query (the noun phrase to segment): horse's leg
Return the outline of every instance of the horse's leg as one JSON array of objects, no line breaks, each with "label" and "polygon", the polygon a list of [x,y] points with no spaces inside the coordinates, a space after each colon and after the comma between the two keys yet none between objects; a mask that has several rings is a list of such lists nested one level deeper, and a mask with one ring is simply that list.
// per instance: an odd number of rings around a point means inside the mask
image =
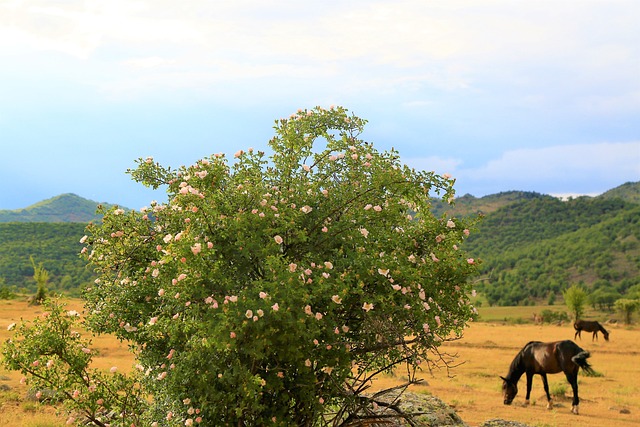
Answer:
[{"label": "horse's leg", "polygon": [[580,331],[581,330],[577,329],[576,330],[574,337],[574,340],[576,340],[579,335]]},{"label": "horse's leg", "polygon": [[553,405],[552,404],[552,400],[550,395],[548,383],[546,374],[544,373],[539,374],[542,378],[545,394],[546,392],[547,400],[548,400],[547,409],[552,409]]},{"label": "horse's leg", "polygon": [[532,387],[533,373],[527,372],[526,375],[526,379],[527,383],[526,386],[526,390],[525,405],[528,405],[530,402],[530,395]]},{"label": "horse's leg", "polygon": [[578,388],[577,373],[575,374],[569,373],[565,373],[566,377],[568,381],[571,385],[573,393],[572,407],[571,412],[576,415],[580,414],[579,413],[578,409],[579,401],[578,392]]}]

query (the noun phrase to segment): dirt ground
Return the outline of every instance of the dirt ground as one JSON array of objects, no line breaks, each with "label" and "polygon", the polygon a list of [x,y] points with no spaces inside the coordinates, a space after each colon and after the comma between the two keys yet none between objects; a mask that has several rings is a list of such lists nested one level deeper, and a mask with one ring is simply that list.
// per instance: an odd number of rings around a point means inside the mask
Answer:
[{"label": "dirt ground", "polygon": [[[461,418],[471,426],[476,426],[489,419],[496,418],[517,421],[540,427],[591,427],[640,426],[640,330],[618,326],[608,327],[611,341],[605,341],[600,334],[600,341],[592,341],[592,335],[583,333],[576,341],[581,347],[591,353],[590,364],[602,376],[588,377],[581,372],[579,376],[580,416],[571,414],[571,388],[563,374],[548,375],[550,390],[565,390],[564,396],[554,398],[554,409],[546,410],[546,398],[540,376],[534,376],[530,406],[524,407],[524,396],[526,392],[526,378],[522,378],[519,384],[519,393],[512,405],[504,405],[501,392],[502,381],[498,376],[507,374],[510,363],[521,348],[531,340],[551,341],[575,338],[572,326],[506,325],[491,323],[475,323],[468,328],[463,339],[443,345],[442,351],[459,355],[455,363],[462,363],[449,373],[454,376],[450,378],[445,370],[437,370],[422,376],[426,384],[413,387],[413,391],[429,393],[437,396],[456,409]],[[376,386],[380,387],[397,382],[396,378],[388,377],[381,380]]]},{"label": "dirt ground", "polygon": [[[584,333],[577,343],[591,354],[590,363],[601,376],[589,377],[579,373],[580,415],[571,414],[571,388],[562,374],[550,375],[549,380],[551,392],[565,390],[564,396],[555,397],[553,410],[546,410],[546,399],[540,378],[535,376],[530,406],[524,407],[525,378],[519,384],[520,393],[510,407],[502,404],[500,375],[506,375],[511,361],[518,351],[530,340],[550,341],[575,338],[572,325],[557,326],[525,324],[517,325],[478,322],[471,325],[461,340],[443,344],[441,352],[458,354],[455,364],[461,364],[448,373],[444,369],[423,373],[424,383],[412,388],[414,392],[434,394],[455,408],[464,421],[471,426],[477,426],[484,421],[496,418],[518,421],[539,427],[623,427],[640,426],[640,328],[630,328],[623,326],[606,326],[610,331],[610,341],[606,342],[600,335],[600,341],[592,341],[591,334]],[[65,425],[66,416],[56,416],[55,408],[26,400],[27,388],[19,384],[20,374],[0,369],[0,427],[55,427]],[[132,365],[133,360],[125,345],[109,336],[94,340],[102,355],[96,359],[96,366],[107,369],[114,365],[124,370]],[[0,341],[4,342],[12,334],[6,329],[9,324],[41,314],[41,308],[28,306],[25,301],[0,301]],[[375,389],[398,384],[400,377],[388,376],[380,379],[374,384]],[[82,310],[81,301],[70,301],[69,309]]]}]

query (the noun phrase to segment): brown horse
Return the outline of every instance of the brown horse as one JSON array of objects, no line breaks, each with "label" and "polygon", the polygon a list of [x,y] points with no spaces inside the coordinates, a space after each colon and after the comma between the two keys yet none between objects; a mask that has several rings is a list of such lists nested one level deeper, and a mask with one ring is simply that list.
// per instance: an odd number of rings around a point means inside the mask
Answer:
[{"label": "brown horse", "polygon": [[502,377],[503,383],[504,404],[510,405],[518,392],[517,383],[522,375],[526,373],[527,385],[525,404],[529,403],[533,377],[536,373],[542,377],[544,389],[548,400],[547,409],[553,408],[547,380],[547,374],[552,374],[563,372],[571,385],[573,393],[573,399],[571,412],[577,415],[579,402],[577,377],[580,367],[587,372],[594,372],[586,359],[590,356],[589,352],[585,351],[571,340],[544,343],[537,341],[528,342],[513,360],[506,377]]},{"label": "brown horse", "polygon": [[609,333],[599,322],[595,321],[579,320],[575,320],[574,327],[576,331],[574,338],[581,337],[581,333],[583,330],[587,332],[593,332],[592,341],[598,339],[598,332],[602,332],[605,339],[607,342],[609,339]]}]

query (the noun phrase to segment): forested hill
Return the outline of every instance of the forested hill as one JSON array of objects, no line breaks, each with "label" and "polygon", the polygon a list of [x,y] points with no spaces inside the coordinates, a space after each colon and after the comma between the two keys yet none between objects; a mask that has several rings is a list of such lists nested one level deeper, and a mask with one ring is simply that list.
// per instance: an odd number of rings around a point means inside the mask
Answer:
[{"label": "forested hill", "polygon": [[100,216],[95,214],[99,203],[89,200],[83,198],[74,194],[69,193],[57,196],[37,203],[26,208],[13,210],[0,210],[0,223],[15,222],[67,222],[86,223],[100,220]]},{"label": "forested hill", "polygon": [[[493,304],[508,305],[543,303],[561,296],[561,291],[572,284],[582,284],[606,303],[640,287],[640,182],[623,184],[597,197],[580,197],[566,201],[538,193],[513,191],[477,198],[468,195],[457,199],[453,208],[435,203],[434,212],[438,215],[453,216],[476,215],[480,211],[485,216],[464,247],[472,257],[481,259],[482,276],[478,279],[476,288]],[[0,286],[35,291],[30,255],[50,272],[50,289],[70,293],[77,292],[81,286],[91,282],[94,278],[77,254],[82,247],[79,243],[87,223],[94,220],[97,204],[74,195],[61,195],[25,209],[24,217],[8,224],[2,214],[9,211],[0,211]],[[38,220],[26,223],[27,213]],[[87,214],[87,219],[79,222],[68,222],[82,217]]]},{"label": "forested hill", "polygon": [[581,197],[564,201],[549,196],[523,192],[524,197],[514,197],[514,193],[492,196],[492,203],[469,205],[464,207],[465,213],[483,211],[487,206],[496,207],[486,214],[477,231],[468,240],[466,248],[472,256],[482,259],[482,278],[477,287],[487,298],[491,304],[504,305],[530,304],[551,301],[561,295],[561,291],[572,284],[583,284],[587,290],[605,298],[605,305],[623,295],[631,288],[637,290],[640,283],[640,205],[638,198],[640,183],[628,183],[596,197]]}]

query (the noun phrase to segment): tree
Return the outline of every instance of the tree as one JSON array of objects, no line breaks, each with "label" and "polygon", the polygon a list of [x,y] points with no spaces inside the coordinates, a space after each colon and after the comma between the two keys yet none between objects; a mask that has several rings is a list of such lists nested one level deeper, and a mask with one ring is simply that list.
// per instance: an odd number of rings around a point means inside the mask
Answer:
[{"label": "tree", "polygon": [[582,316],[584,312],[584,308],[587,301],[587,293],[581,286],[577,285],[572,285],[572,286],[563,291],[563,295],[565,303],[574,317],[574,320],[578,320]]},{"label": "tree", "polygon": [[46,286],[49,278],[49,272],[44,268],[42,263],[37,265],[32,257],[30,257],[30,261],[33,267],[34,273],[33,277],[37,285],[37,290],[35,295],[32,300],[32,304],[42,304],[47,297],[48,290]]},{"label": "tree", "polygon": [[[358,139],[366,122],[341,108],[323,109],[318,107],[276,122],[271,157],[251,149],[238,151],[230,165],[224,155],[214,155],[177,170],[162,166],[150,159],[139,159],[137,168],[129,172],[135,180],[153,188],[167,185],[167,203],[155,203],[139,212],[113,208],[104,212],[103,223],[89,225],[83,252],[100,277],[85,291],[87,327],[97,333],[111,333],[129,342],[138,359],[139,384],[153,399],[135,421],[148,425],[257,425],[340,426],[374,417],[371,409],[382,402],[365,393],[373,377],[403,367],[408,385],[415,382],[417,370],[450,363],[437,350],[441,342],[459,337],[476,310],[469,302],[470,279],[479,264],[460,248],[475,220],[434,216],[429,209],[432,198],[453,201],[453,179],[430,172],[415,171],[401,164],[397,152],[378,152],[371,144]],[[121,404],[116,422],[129,426],[134,420]]]},{"label": "tree", "polygon": [[640,299],[632,299],[622,298],[615,301],[614,307],[623,314],[626,324],[631,324],[631,320],[633,312],[637,311],[640,307]]}]

